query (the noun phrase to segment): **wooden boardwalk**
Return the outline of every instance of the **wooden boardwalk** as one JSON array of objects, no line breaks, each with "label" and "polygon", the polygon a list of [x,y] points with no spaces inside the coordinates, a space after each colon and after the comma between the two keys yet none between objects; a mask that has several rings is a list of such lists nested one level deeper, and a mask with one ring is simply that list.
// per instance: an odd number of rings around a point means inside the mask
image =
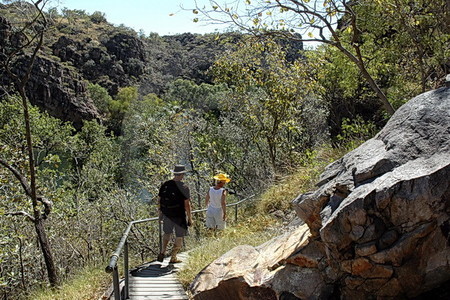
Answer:
[{"label": "wooden boardwalk", "polygon": [[154,261],[140,266],[130,271],[129,286],[129,299],[134,300],[163,300],[167,299],[174,300],[187,300],[189,298],[184,290],[175,273],[183,266],[187,257],[187,253],[181,253],[177,256],[184,262],[177,264],[169,264],[170,257],[165,258],[163,262]]}]

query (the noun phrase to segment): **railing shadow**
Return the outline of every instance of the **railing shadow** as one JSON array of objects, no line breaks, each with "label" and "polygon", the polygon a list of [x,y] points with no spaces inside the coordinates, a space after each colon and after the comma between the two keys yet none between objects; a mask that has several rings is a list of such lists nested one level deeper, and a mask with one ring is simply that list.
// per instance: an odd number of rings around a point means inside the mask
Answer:
[{"label": "railing shadow", "polygon": [[175,268],[174,266],[169,264],[169,265],[162,267],[159,265],[155,264],[151,264],[147,266],[146,267],[133,270],[130,271],[130,274],[134,277],[155,277],[153,278],[160,277],[165,276],[165,275],[173,273],[173,272]]}]

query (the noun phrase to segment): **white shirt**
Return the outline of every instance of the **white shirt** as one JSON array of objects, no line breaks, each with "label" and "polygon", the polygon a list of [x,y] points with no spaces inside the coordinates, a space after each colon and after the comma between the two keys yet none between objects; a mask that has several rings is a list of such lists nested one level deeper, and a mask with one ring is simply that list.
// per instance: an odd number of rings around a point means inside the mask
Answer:
[{"label": "white shirt", "polygon": [[214,187],[210,187],[209,192],[209,206],[216,208],[221,208],[222,206],[222,197],[224,190],[224,188],[216,189]]}]

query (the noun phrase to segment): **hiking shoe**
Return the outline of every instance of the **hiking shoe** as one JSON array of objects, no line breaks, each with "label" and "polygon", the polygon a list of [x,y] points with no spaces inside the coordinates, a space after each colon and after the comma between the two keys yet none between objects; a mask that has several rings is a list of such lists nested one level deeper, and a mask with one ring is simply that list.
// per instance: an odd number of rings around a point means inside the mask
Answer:
[{"label": "hiking shoe", "polygon": [[160,253],[157,257],[157,261],[162,262],[163,262],[164,258],[164,254],[162,253]]},{"label": "hiking shoe", "polygon": [[170,260],[170,263],[181,263],[182,261],[177,258],[173,258],[173,256]]}]

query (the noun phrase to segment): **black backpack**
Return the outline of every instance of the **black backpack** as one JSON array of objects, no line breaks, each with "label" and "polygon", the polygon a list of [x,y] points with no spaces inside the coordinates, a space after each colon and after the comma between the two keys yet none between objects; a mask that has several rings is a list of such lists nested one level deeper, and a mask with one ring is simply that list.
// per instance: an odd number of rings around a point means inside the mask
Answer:
[{"label": "black backpack", "polygon": [[168,182],[161,187],[160,195],[160,207],[163,214],[167,216],[177,216],[184,212],[184,202],[182,198],[183,196],[174,182]]}]

